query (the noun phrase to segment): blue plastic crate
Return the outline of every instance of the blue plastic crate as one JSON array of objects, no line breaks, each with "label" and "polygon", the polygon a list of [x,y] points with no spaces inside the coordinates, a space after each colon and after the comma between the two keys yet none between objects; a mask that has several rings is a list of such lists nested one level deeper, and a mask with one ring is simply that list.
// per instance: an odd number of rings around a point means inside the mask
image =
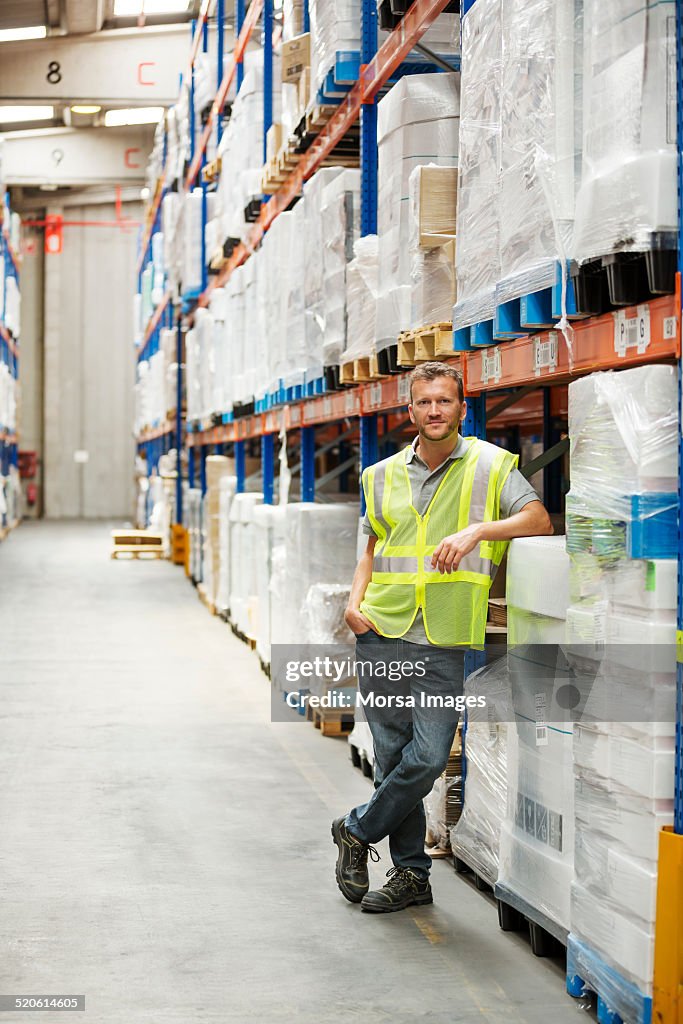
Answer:
[{"label": "blue plastic crate", "polygon": [[554,321],[552,313],[552,289],[548,288],[540,291],[523,295],[520,299],[520,324],[522,329],[529,330],[548,329],[554,326]]},{"label": "blue plastic crate", "polygon": [[674,492],[654,492],[631,495],[631,520],[627,525],[627,537],[626,542],[628,557],[635,559],[674,559],[678,557],[678,494]]},{"label": "blue plastic crate", "polygon": [[586,943],[570,933],[567,944],[567,964],[566,985],[568,993],[575,998],[582,998],[590,991],[597,995],[597,1016],[599,1024],[621,1024],[625,1020],[630,1024],[652,1024],[652,999],[644,994],[631,982],[622,977],[619,972],[605,962],[603,958]]},{"label": "blue plastic crate", "polygon": [[500,341],[511,340],[520,337],[524,337],[528,332],[521,327],[520,312],[520,299],[514,299],[497,306],[493,326],[493,334],[494,340]]}]

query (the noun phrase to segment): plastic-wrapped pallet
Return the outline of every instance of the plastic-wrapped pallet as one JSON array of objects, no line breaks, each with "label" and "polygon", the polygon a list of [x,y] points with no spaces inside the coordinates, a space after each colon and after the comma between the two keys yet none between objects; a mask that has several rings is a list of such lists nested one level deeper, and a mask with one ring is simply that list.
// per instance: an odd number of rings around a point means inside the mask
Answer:
[{"label": "plastic-wrapped pallet", "polygon": [[506,659],[502,658],[467,676],[464,690],[465,696],[485,696],[487,706],[468,708],[465,747],[467,762],[467,778],[462,816],[450,832],[451,846],[455,856],[460,858],[483,879],[492,885],[498,880],[500,831],[506,813],[508,776],[507,759],[508,731],[513,728],[509,674]]},{"label": "plastic-wrapped pallet", "polygon": [[456,244],[456,281],[457,301],[453,310],[453,329],[459,329],[493,318],[495,311],[495,286],[500,277],[499,240],[500,137],[501,125],[500,96],[502,69],[502,0],[478,0],[462,16],[461,108],[460,113],[458,201]]},{"label": "plastic-wrapped pallet", "polygon": [[289,590],[289,578],[287,568],[287,546],[285,542],[274,545],[271,558],[271,572],[269,588],[271,617],[270,624],[270,637],[271,645],[291,643],[289,605],[291,598]]},{"label": "plastic-wrapped pallet", "polygon": [[[324,366],[333,366],[339,363],[346,344],[347,332],[347,267],[353,257],[354,245],[359,236],[360,218],[360,171],[346,169],[323,189],[321,220],[323,242],[322,255],[324,288],[320,315],[322,319],[321,351]],[[316,316],[315,327],[319,323]],[[315,330],[312,322],[311,329]]]},{"label": "plastic-wrapped pallet", "polygon": [[310,588],[304,602],[303,613],[308,640],[312,644],[333,644],[354,643],[354,636],[345,622],[344,615],[350,595],[350,586],[343,584],[315,583]]},{"label": "plastic-wrapped pallet", "polygon": [[457,165],[460,100],[460,76],[455,74],[428,74],[403,77],[378,104],[378,200],[379,288],[375,338],[378,352],[395,343],[399,333],[409,327],[411,317],[410,230],[409,179],[416,166],[429,163],[445,166]]},{"label": "plastic-wrapped pallet", "polygon": [[285,509],[278,506],[262,504],[253,508],[254,540],[254,549],[257,578],[256,594],[258,602],[258,625],[256,633],[256,650],[262,662],[268,666],[271,659],[271,624],[272,618],[271,603],[272,599],[271,588],[271,581],[273,569],[273,553],[276,546],[283,544],[285,533]]},{"label": "plastic-wrapped pallet", "polygon": [[284,387],[291,387],[303,384],[306,367],[305,334],[304,267],[304,243],[306,219],[305,196],[296,204],[291,212],[291,243],[287,258],[288,263],[287,267],[285,300],[286,314],[284,335],[285,346]]},{"label": "plastic-wrapped pallet", "polygon": [[498,888],[504,900],[523,910],[530,907],[553,934],[565,934],[569,927],[570,888],[574,872],[573,847],[572,721],[556,696],[566,679],[566,665],[562,646],[569,595],[569,562],[563,536],[518,538],[511,543],[508,556],[507,591],[509,643],[507,662],[515,724],[509,729],[507,746],[508,786],[506,815],[501,831]]},{"label": "plastic-wrapped pallet", "polygon": [[196,188],[186,195],[182,208],[182,233],[183,241],[181,278],[183,294],[200,292],[202,283],[202,192],[201,188]]},{"label": "plastic-wrapped pallet", "polygon": [[257,595],[258,591],[256,550],[254,542],[255,538],[255,530],[253,516],[255,508],[263,503],[263,494],[248,492],[235,495],[230,508],[231,534],[230,543],[230,614],[232,623],[239,631],[250,638],[255,639],[257,632]]},{"label": "plastic-wrapped pallet", "polygon": [[638,0],[584,0],[584,96],[582,181],[577,198],[575,242],[576,256],[580,262],[611,254],[665,249],[675,253],[678,222],[677,209],[676,81],[670,70],[675,64],[675,3],[671,0],[643,3]]},{"label": "plastic-wrapped pallet", "polygon": [[496,289],[496,305],[554,285],[557,260],[570,258],[576,189],[576,170],[581,139],[578,131],[581,94],[580,24],[575,25],[576,0],[502,0],[503,33],[500,125],[500,193],[498,206],[500,222],[500,280]]},{"label": "plastic-wrapped pallet", "polygon": [[678,504],[677,421],[677,392],[676,373],[673,367],[654,365],[634,368],[620,372],[596,373],[572,383],[569,389],[570,449],[572,484],[567,500],[567,541],[570,554],[594,555],[602,568],[623,558],[664,558],[676,556],[675,528]]},{"label": "plastic-wrapped pallet", "polygon": [[225,324],[227,336],[227,360],[229,368],[228,383],[230,403],[232,407],[236,403],[245,401],[247,397],[245,384],[244,363],[245,329],[245,266],[239,266],[230,277],[228,283],[229,304]]},{"label": "plastic-wrapped pallet", "polygon": [[289,618],[288,643],[309,643],[309,638],[303,615],[304,604],[311,586],[317,583],[350,585],[356,565],[356,540],[358,513],[356,505],[352,503],[317,504],[313,503],[294,503],[286,505],[286,550],[288,585],[288,614]]},{"label": "plastic-wrapped pallet", "polygon": [[462,813],[463,779],[462,738],[458,731],[450,752],[446,768],[435,782],[431,792],[424,800],[427,829],[427,841],[429,845],[444,850],[450,850],[450,836]]},{"label": "plastic-wrapped pallet", "polygon": [[311,41],[311,73],[312,87],[314,92],[320,89],[328,72],[334,67],[338,52],[346,51],[360,51],[360,29],[361,23],[360,0],[309,0],[309,10]]},{"label": "plastic-wrapped pallet", "polygon": [[197,488],[189,488],[186,496],[188,539],[190,555],[189,560],[190,576],[196,582],[201,581],[201,507],[202,497],[201,490]]},{"label": "plastic-wrapped pallet", "polygon": [[335,179],[344,175],[344,169],[332,167],[318,170],[304,186],[304,291],[303,296],[304,304],[305,354],[307,375],[312,379],[321,378],[323,371],[323,343],[325,328],[325,309],[328,284],[325,271],[325,250],[327,245],[322,212],[325,187],[331,184]]},{"label": "plastic-wrapped pallet", "polygon": [[375,234],[358,238],[354,245],[354,257],[348,265],[346,274],[347,318],[346,343],[342,358],[344,362],[369,356],[375,352],[375,321],[378,292],[378,238]]},{"label": "plastic-wrapped pallet", "polygon": [[235,476],[227,475],[219,481],[218,546],[219,553],[215,601],[218,611],[223,614],[229,613],[230,607],[230,549],[231,532],[230,509],[236,490],[237,481]]},{"label": "plastic-wrapped pallet", "polygon": [[586,683],[582,693],[583,713],[574,735],[576,839],[576,877],[572,890],[568,969],[596,987],[622,1019],[640,1019],[643,999],[652,995],[654,918],[659,830],[673,818],[676,668],[677,532],[675,497],[677,490],[677,384],[674,370],[666,366],[647,366],[617,373],[597,373],[570,385],[569,412],[572,487],[567,499],[567,547],[571,557],[571,606],[568,611],[568,657]]}]

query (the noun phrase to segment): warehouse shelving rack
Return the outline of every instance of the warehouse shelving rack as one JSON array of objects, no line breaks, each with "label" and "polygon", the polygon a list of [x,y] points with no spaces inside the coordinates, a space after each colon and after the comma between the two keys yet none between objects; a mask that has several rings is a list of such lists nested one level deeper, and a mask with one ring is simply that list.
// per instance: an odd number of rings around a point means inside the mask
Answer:
[{"label": "warehouse shelving rack", "polygon": [[[549,419],[551,389],[584,374],[660,361],[677,364],[681,377],[681,276],[683,268],[681,199],[683,188],[683,0],[676,0],[679,175],[679,263],[675,295],[660,297],[632,308],[573,322],[569,340],[556,330],[547,330],[483,348],[456,352],[456,338],[452,362],[462,370],[468,403],[465,431],[475,436],[486,436],[486,397],[499,396],[494,413],[511,406],[532,388],[544,389],[546,459],[535,460],[535,469],[545,468],[546,482],[553,479],[551,460],[562,446],[553,445]],[[194,484],[196,455],[201,483],[205,483],[204,460],[208,453],[230,443],[235,453],[238,491],[245,490],[245,443],[261,441],[263,490],[266,503],[274,502],[274,442],[281,431],[299,431],[301,458],[301,499],[315,500],[315,429],[344,422],[358,429],[361,469],[377,461],[387,414],[401,413],[409,402],[409,375],[405,372],[343,391],[303,398],[238,420],[225,415],[221,424],[184,425],[179,422],[162,424],[139,439],[145,445],[174,438],[180,452],[184,435],[189,457],[189,483]],[[351,125],[360,120],[361,146],[361,235],[377,231],[377,95],[436,16],[444,10],[448,0],[416,0],[398,26],[378,51],[375,0],[362,0],[362,65],[358,80],[277,193],[265,198],[259,217],[245,240],[234,249],[224,269],[209,281],[195,302],[207,306],[214,288],[222,286],[237,267],[250,257],[273,221],[300,194],[302,185],[329,155]],[[646,999],[642,1014],[667,1023],[683,1019],[683,931],[680,924],[683,901],[683,525],[683,495],[679,494],[679,573],[675,817],[673,829],[661,835],[653,1006]],[[245,14],[244,0],[237,0],[238,53],[240,57],[263,10],[263,47],[271,48],[272,0],[253,0]],[[184,185],[189,189],[201,167],[209,130],[207,125]],[[164,187],[162,181],[151,208],[142,252],[149,246]],[[271,122],[272,64],[265,60],[265,129]],[[206,39],[207,2],[193,37],[193,56],[198,52],[201,31]],[[166,312],[157,309],[144,337],[146,347]],[[217,118],[228,90],[220,86],[211,116]],[[618,1019],[601,1003],[601,1018],[618,1024]],[[223,11],[222,2],[217,13],[221,35]],[[236,61],[237,84],[241,83],[241,63]],[[479,663],[477,654],[470,658],[470,671]],[[181,323],[178,315],[179,355],[181,351]],[[680,459],[683,480],[683,444]],[[467,0],[466,10],[477,0]],[[177,522],[182,523],[181,503]]]},{"label": "warehouse shelving rack", "polygon": [[[13,248],[8,223],[10,215],[9,200],[6,195],[4,204],[0,209],[0,249],[3,253],[5,273],[0,285],[3,290],[3,309],[6,309],[6,279],[13,276],[19,287],[20,269],[20,258]],[[0,324],[0,362],[9,367],[9,371],[15,380],[19,378],[19,342],[13,337],[3,320]],[[18,466],[19,459],[17,434],[9,432],[4,425],[0,423],[0,475],[7,476],[10,466]],[[14,524],[0,518],[0,541]]]}]

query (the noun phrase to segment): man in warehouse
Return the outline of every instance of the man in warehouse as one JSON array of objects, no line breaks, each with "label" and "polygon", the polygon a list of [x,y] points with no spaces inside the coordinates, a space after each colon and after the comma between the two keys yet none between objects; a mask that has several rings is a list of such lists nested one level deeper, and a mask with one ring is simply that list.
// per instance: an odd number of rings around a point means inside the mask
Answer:
[{"label": "man in warehouse", "polygon": [[[518,456],[479,439],[462,437],[460,429],[467,412],[461,373],[449,364],[433,362],[420,365],[412,372],[409,415],[419,434],[408,448],[364,470],[362,481],[368,511],[362,525],[369,538],[353,579],[345,621],[356,636],[356,660],[374,667],[387,660],[412,666],[403,688],[414,697],[415,705],[401,714],[366,709],[375,749],[375,791],[370,801],[333,822],[332,835],[338,850],[335,878],[343,895],[367,912],[390,912],[433,901],[429,878],[431,858],[425,851],[426,822],[423,801],[446,766],[460,717],[457,708],[435,710],[421,706],[428,693],[462,698],[465,650],[484,643],[490,585],[511,538],[553,533],[549,515],[531,486],[517,469]],[[385,886],[369,892],[368,855],[378,859],[373,845],[388,836],[393,865]],[[359,672],[359,689],[364,698],[376,684]]]}]

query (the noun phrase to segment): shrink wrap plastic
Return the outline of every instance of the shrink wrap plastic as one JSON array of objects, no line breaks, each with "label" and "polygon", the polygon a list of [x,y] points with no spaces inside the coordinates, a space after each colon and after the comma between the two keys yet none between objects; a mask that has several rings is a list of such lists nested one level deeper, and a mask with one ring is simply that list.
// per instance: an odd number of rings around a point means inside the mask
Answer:
[{"label": "shrink wrap plastic", "polygon": [[500,181],[499,204],[500,232],[500,276],[496,289],[496,304],[554,285],[557,259],[563,261],[570,257],[580,148],[581,77],[580,22],[575,23],[577,4],[572,0],[502,0],[502,71],[500,77]]},{"label": "shrink wrap plastic", "polygon": [[673,0],[584,0],[584,97],[582,181],[577,198],[575,242],[576,256],[580,262],[615,252],[643,251],[660,248],[676,248],[677,225],[676,79],[671,70],[675,65],[675,5]]},{"label": "shrink wrap plastic", "polygon": [[514,728],[511,704],[510,682],[506,659],[502,658],[472,674],[465,680],[464,696],[486,696],[486,708],[468,708],[465,753],[467,761],[467,775],[462,816],[450,832],[451,844],[454,854],[464,860],[474,871],[491,884],[495,883],[498,877],[500,832],[506,810],[508,778],[507,760],[508,732]]},{"label": "shrink wrap plastic", "polygon": [[409,178],[417,166],[428,164],[451,166],[458,164],[458,129],[460,105],[459,75],[446,73],[407,76],[401,79],[378,104],[378,242],[379,277],[375,337],[378,352],[396,342],[399,333],[409,327],[411,318],[410,219]]},{"label": "shrink wrap plastic", "polygon": [[256,633],[256,649],[259,656],[265,664],[269,664],[271,659],[271,641],[273,616],[271,582],[274,570],[273,563],[275,548],[283,545],[285,530],[285,509],[277,506],[262,504],[256,506],[253,510],[254,559],[256,564],[258,613],[258,623]]},{"label": "shrink wrap plastic", "polygon": [[18,384],[6,364],[0,362],[0,429],[14,433],[17,427],[16,416]]},{"label": "shrink wrap plastic", "polygon": [[189,488],[186,497],[188,539],[189,547],[189,565],[191,578],[196,582],[201,581],[202,552],[202,497],[201,490],[197,488]]},{"label": "shrink wrap plastic", "polygon": [[338,364],[346,345],[347,335],[347,270],[354,253],[354,245],[359,236],[360,218],[360,171],[346,169],[323,189],[321,210],[323,275],[322,330],[321,347],[323,366]]},{"label": "shrink wrap plastic", "polygon": [[310,643],[310,638],[304,614],[304,606],[311,587],[317,583],[350,585],[356,565],[356,538],[358,511],[355,502],[326,504],[294,503],[286,505],[285,518],[287,581],[286,616],[288,624],[280,643]]},{"label": "shrink wrap plastic", "polygon": [[573,876],[573,827],[572,722],[561,720],[556,690],[566,679],[564,656],[560,645],[564,643],[569,595],[570,564],[562,536],[515,538],[509,549],[506,583],[508,610],[509,646],[507,662],[514,715],[507,742],[508,786],[506,813],[501,831],[499,883],[507,892],[540,912],[563,931],[569,928],[570,889]]},{"label": "shrink wrap plastic", "polygon": [[460,111],[458,163],[459,168],[456,246],[456,281],[457,301],[453,310],[454,330],[493,318],[495,310],[495,287],[500,277],[500,213],[499,209],[502,53],[502,0],[477,0],[462,18],[462,99]]},{"label": "shrink wrap plastic", "polygon": [[237,480],[235,476],[226,476],[219,482],[219,526],[218,530],[219,560],[218,577],[216,591],[216,606],[221,613],[227,613],[230,609],[230,549],[231,533],[230,508],[236,491]]},{"label": "shrink wrap plastic", "polygon": [[284,363],[282,376],[285,388],[302,384],[307,362],[306,357],[304,279],[305,258],[304,253],[304,244],[306,225],[306,215],[305,200],[301,199],[291,212],[291,237],[293,242],[286,256],[287,269],[285,281]]},{"label": "shrink wrap plastic", "polygon": [[[358,215],[358,203],[354,204],[353,186],[359,196],[360,172],[334,167],[318,171],[305,185],[302,203],[305,221],[304,246],[304,260],[305,370],[313,377],[321,376],[325,362],[325,340],[328,311],[335,310],[337,314],[336,328],[340,342],[344,339],[343,320],[340,324],[339,311],[343,319],[345,301],[345,273],[348,248],[346,233],[348,209],[353,232],[354,211]],[[342,352],[338,341],[336,353]],[[346,199],[349,192],[350,202]]]},{"label": "shrink wrap plastic", "polygon": [[257,598],[258,588],[256,550],[256,528],[254,524],[254,509],[263,502],[263,494],[250,492],[234,495],[230,508],[230,615],[232,623],[246,636],[255,639],[258,630],[257,607]]},{"label": "shrink wrap plastic", "polygon": [[182,251],[181,278],[183,294],[200,290],[202,283],[202,192],[201,188],[196,188],[187,194],[181,208],[182,236],[183,240]]},{"label": "shrink wrap plastic", "polygon": [[343,355],[344,362],[369,356],[375,352],[375,317],[377,305],[378,281],[378,239],[376,235],[367,235],[357,239],[354,245],[354,257],[348,265],[346,275],[346,306],[347,322],[346,345]]},{"label": "shrink wrap plastic", "polygon": [[309,589],[304,601],[303,616],[309,643],[325,645],[338,644],[351,644],[355,641],[353,634],[345,622],[344,617],[350,594],[350,586],[345,584],[314,583]]},{"label": "shrink wrap plastic", "polygon": [[[567,499],[567,549],[571,558],[571,605],[567,614],[569,663],[587,682],[580,722],[574,726],[573,767],[575,782],[576,875],[572,890],[568,969],[587,979],[623,1019],[641,1020],[642,996],[652,995],[655,896],[659,830],[673,819],[676,629],[675,539],[678,478],[677,382],[673,369],[663,366],[645,366],[617,373],[597,373],[569,385],[569,421],[572,487]],[[671,552],[671,557],[646,557],[649,550]],[[642,538],[638,559],[631,556],[639,534]]]}]

